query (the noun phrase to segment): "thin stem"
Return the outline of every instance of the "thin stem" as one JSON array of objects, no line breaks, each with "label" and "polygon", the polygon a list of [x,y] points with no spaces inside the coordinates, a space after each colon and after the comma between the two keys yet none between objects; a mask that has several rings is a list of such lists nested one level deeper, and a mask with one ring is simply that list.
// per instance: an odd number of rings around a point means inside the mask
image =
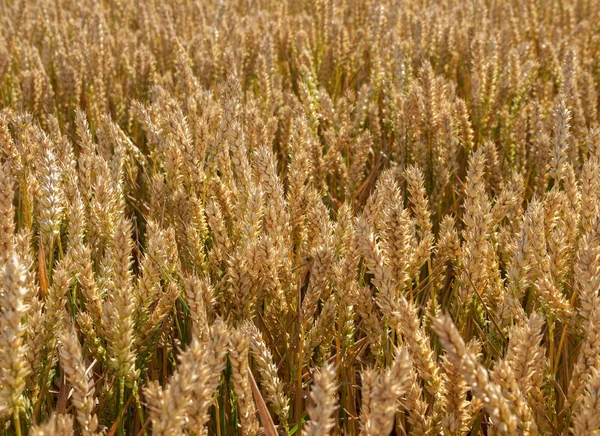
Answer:
[{"label": "thin stem", "polygon": [[124,394],[125,380],[122,376],[119,380],[119,415],[118,434],[121,436],[125,433],[123,429],[124,425],[123,419],[124,399]]},{"label": "thin stem", "polygon": [[19,407],[17,406],[18,407],[14,407],[13,414],[13,416],[15,431],[16,436],[21,436],[22,434],[21,430],[20,413]]},{"label": "thin stem", "polygon": [[217,436],[221,436],[221,430],[220,421],[221,423],[220,416],[220,411],[219,400],[215,401],[215,406],[216,426],[216,430]]},{"label": "thin stem", "polygon": [[47,275],[48,279],[48,283],[50,283],[52,279],[53,268],[54,256],[54,238],[52,238],[50,243],[48,257],[48,262],[47,267],[48,271]]},{"label": "thin stem", "polygon": [[141,430],[143,435],[145,436],[146,434],[146,425],[144,417],[143,409],[141,404],[139,395],[137,381],[136,381],[134,385],[133,391],[133,395],[135,399],[137,409],[140,421],[140,423],[142,430]]},{"label": "thin stem", "polygon": [[33,423],[36,424],[41,410],[42,402],[46,393],[48,383],[47,381],[50,373],[51,365],[46,364],[44,375],[41,381],[41,386],[40,390],[34,410],[33,418]]},{"label": "thin stem", "polygon": [[64,256],[64,255],[61,238],[60,234],[59,234],[56,239],[57,241],[57,245],[59,253],[59,260],[62,260]]}]

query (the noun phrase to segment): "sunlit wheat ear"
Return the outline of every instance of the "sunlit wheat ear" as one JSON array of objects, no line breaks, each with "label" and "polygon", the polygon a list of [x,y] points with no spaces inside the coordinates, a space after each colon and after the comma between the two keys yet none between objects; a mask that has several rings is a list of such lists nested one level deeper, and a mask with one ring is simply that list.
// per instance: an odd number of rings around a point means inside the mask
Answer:
[{"label": "sunlit wheat ear", "polygon": [[[282,246],[284,242],[283,238],[274,239],[268,235],[262,235],[258,242],[256,249],[256,259],[258,263],[259,272],[255,274],[255,278],[259,284],[259,290],[260,296],[272,301],[272,304],[267,306],[269,309],[282,315],[288,312],[290,306],[284,291],[284,285],[285,279],[280,277],[279,268],[279,264],[285,261],[281,256],[285,252]],[[260,287],[265,288],[260,292]]]},{"label": "sunlit wheat ear", "polygon": [[40,213],[39,220],[41,240],[45,249],[48,254],[54,249],[56,239],[59,234],[61,223],[63,217],[65,204],[64,193],[61,188],[60,179],[61,175],[50,139],[44,136],[42,140],[44,149],[42,156],[39,163],[40,173],[40,190],[39,205]]},{"label": "sunlit wheat ear", "polygon": [[475,395],[483,402],[487,412],[495,425],[502,431],[513,432],[517,430],[518,418],[511,412],[509,404],[498,385],[490,381],[488,371],[480,364],[472,353],[468,351],[462,338],[448,315],[444,315],[434,321],[434,329],[440,341],[447,352],[449,357],[456,365]]},{"label": "sunlit wheat ear", "polygon": [[256,172],[262,188],[264,190],[267,207],[265,209],[265,229],[272,237],[281,236],[285,238],[289,238],[291,229],[290,228],[289,214],[283,185],[281,180],[277,174],[276,162],[270,147],[266,144],[262,144],[256,152],[255,160],[256,164]]},{"label": "sunlit wheat ear", "polygon": [[407,184],[407,190],[409,193],[409,199],[414,209],[414,221],[416,225],[419,238],[419,242],[414,249],[413,260],[410,266],[409,275],[411,277],[416,274],[429,258],[434,241],[434,237],[432,231],[431,216],[422,173],[417,167],[409,167],[405,172],[405,176]]},{"label": "sunlit wheat ear", "polygon": [[194,385],[199,383],[201,374],[206,368],[204,362],[207,349],[201,342],[195,340],[181,356],[178,370],[170,379],[168,384],[163,390],[157,382],[149,384],[145,389],[145,395],[147,399],[149,411],[149,417],[152,421],[153,434],[160,435],[176,435],[180,433],[190,407]]},{"label": "sunlit wheat ear", "polygon": [[25,388],[25,379],[29,373],[30,369],[25,357],[27,351],[24,341],[24,337],[26,330],[25,318],[30,308],[27,302],[31,297],[32,289],[26,285],[26,270],[18,258],[13,253],[2,270],[2,292],[0,292],[0,340],[3,345],[0,349],[0,413],[6,414],[11,413],[19,414],[22,403],[22,395]]},{"label": "sunlit wheat ear", "polygon": [[3,164],[0,168],[0,263],[3,264],[8,260],[9,256],[13,249],[13,241],[15,229],[14,220],[14,211],[13,202],[14,194],[12,177],[9,172],[9,168],[7,164]]},{"label": "sunlit wheat ear", "polygon": [[142,261],[140,278],[139,278],[135,292],[136,296],[135,320],[138,328],[146,322],[149,315],[149,306],[153,305],[160,287],[161,273],[161,269],[165,267],[166,260],[165,245],[165,231],[159,227],[157,223],[153,221],[149,221],[147,225],[147,240],[146,249]]},{"label": "sunlit wheat ear", "polygon": [[600,376],[598,370],[593,368],[585,383],[585,395],[584,393],[581,407],[574,417],[574,424],[572,430],[574,435],[584,435],[593,434],[600,430],[600,420],[598,414],[600,410]]},{"label": "sunlit wheat ear", "polygon": [[318,317],[308,332],[305,339],[304,344],[303,356],[306,362],[312,358],[315,347],[319,346],[319,354],[316,359],[317,364],[321,362],[325,359],[329,357],[331,349],[331,345],[334,334],[335,322],[338,305],[338,303],[335,297],[330,297],[323,305],[322,310]]},{"label": "sunlit wheat ear", "polygon": [[249,368],[248,364],[249,344],[249,335],[242,330],[237,330],[232,333],[230,340],[230,360],[232,368],[232,374],[234,389],[236,396],[241,425],[241,429],[244,435],[255,436],[258,431],[258,421],[256,415],[256,409],[251,388],[248,374]]},{"label": "sunlit wheat ear", "polygon": [[209,329],[208,318],[207,300],[210,301],[211,295],[211,286],[205,281],[193,276],[185,280],[185,295],[186,301],[190,309],[190,316],[192,323],[192,330],[194,337],[201,338],[206,338]]},{"label": "sunlit wheat ear", "polygon": [[378,383],[379,371],[373,368],[367,368],[362,371],[360,379],[361,381],[361,404],[360,427],[363,432],[367,432],[372,426],[371,420],[372,400],[372,393]]},{"label": "sunlit wheat ear", "polygon": [[73,424],[73,417],[70,415],[59,414],[61,415],[52,414],[48,420],[42,424],[33,426],[30,431],[30,435],[35,436],[72,436],[75,434]]},{"label": "sunlit wheat ear", "polygon": [[[46,317],[43,311],[43,304],[41,299],[37,297],[33,297],[28,301],[29,307],[29,314],[27,318],[27,327],[25,347],[26,351],[25,357],[28,362],[28,375],[26,378],[26,390],[30,390],[37,393],[35,386],[39,380],[41,363],[45,349],[45,340],[50,336],[45,334],[45,329],[44,322]],[[52,337],[50,343],[48,348],[52,349]]]},{"label": "sunlit wheat ear", "polygon": [[94,194],[90,202],[90,223],[92,226],[88,229],[91,234],[91,238],[94,248],[99,249],[103,241],[111,237],[120,223],[121,213],[122,199],[119,185],[113,182],[108,161],[100,156],[94,155],[93,160],[93,170],[92,171],[95,182],[93,189]]},{"label": "sunlit wheat ear", "polygon": [[95,278],[93,268],[93,264],[91,256],[92,253],[90,247],[82,243],[70,251],[75,267],[76,272],[81,291],[85,299],[86,314],[93,320],[95,328],[101,331],[103,327],[102,316],[102,295]]},{"label": "sunlit wheat ear", "polygon": [[577,290],[579,303],[577,309],[580,316],[579,322],[585,325],[589,322],[589,318],[594,308],[596,297],[596,290],[600,284],[600,216],[596,216],[593,227],[582,237],[577,254],[577,260],[575,266],[575,283]]},{"label": "sunlit wheat ear", "polygon": [[383,323],[380,315],[377,310],[370,287],[366,286],[363,286],[358,289],[356,305],[357,314],[361,317],[364,327],[365,332],[373,350],[379,350],[381,345],[381,330]]},{"label": "sunlit wheat ear", "polygon": [[600,195],[600,161],[597,157],[593,156],[585,160],[581,173],[581,201],[580,224],[583,232],[589,232],[592,228],[597,216],[600,211],[596,200]]},{"label": "sunlit wheat ear", "polygon": [[521,231],[513,251],[511,262],[507,270],[507,274],[506,289],[507,293],[500,313],[500,317],[503,322],[507,322],[511,318],[516,319],[520,319],[524,318],[525,314],[520,302],[524,292],[529,282],[532,258],[531,237],[529,223],[530,216],[527,213],[521,226]]},{"label": "sunlit wheat ear", "polygon": [[[463,233],[464,242],[460,257],[458,261],[460,266],[459,278],[460,288],[460,300],[465,304],[473,298],[473,292],[481,292],[482,288],[495,278],[491,275],[497,273],[492,266],[494,255],[488,240],[491,222],[491,206],[483,178],[485,169],[485,156],[480,148],[470,156],[465,189],[464,212],[462,220],[465,226]],[[489,293],[485,293],[486,299]]]},{"label": "sunlit wheat ear", "polygon": [[333,262],[333,248],[329,239],[326,245],[318,247],[314,250],[314,257],[312,263],[310,280],[306,294],[302,302],[301,311],[302,321],[308,325],[311,321],[316,310],[320,299],[322,298],[326,299],[329,291],[329,281],[331,277]]},{"label": "sunlit wheat ear", "polygon": [[600,159],[600,127],[593,127],[589,129],[586,139],[588,150],[589,156],[590,158],[595,157],[596,159]]},{"label": "sunlit wheat ear", "polygon": [[82,293],[85,298],[85,302],[86,308],[95,322],[97,327],[101,329],[102,321],[101,293],[95,281],[91,256],[92,252],[90,248],[84,241],[85,231],[87,226],[86,211],[85,205],[80,194],[76,193],[73,199],[68,205],[69,227],[67,259],[73,264],[73,268]]},{"label": "sunlit wheat ear", "polygon": [[572,404],[572,408],[576,411],[579,409],[581,402],[586,380],[591,376],[592,370],[599,365],[598,354],[598,342],[600,339],[600,328],[597,326],[600,319],[600,302],[597,295],[594,300],[594,308],[585,323],[583,332],[584,336],[578,356],[573,371],[569,390],[570,400]]},{"label": "sunlit wheat ear", "polygon": [[417,435],[424,435],[434,431],[434,426],[432,420],[433,416],[427,412],[429,405],[423,398],[423,390],[418,383],[417,373],[413,367],[409,373],[410,383],[410,387],[404,398],[400,401],[407,416],[407,421],[411,427],[411,432]]},{"label": "sunlit wheat ear", "polygon": [[600,303],[596,290],[600,282],[600,234],[598,230],[600,226],[600,220],[596,219],[593,229],[584,235],[581,241],[577,256],[578,260],[575,266],[576,278],[576,286],[579,301],[578,306],[578,322],[581,324],[584,336],[581,348],[572,375],[569,387],[570,402],[575,404],[575,410],[580,402],[584,387],[584,382],[592,367],[597,367],[596,343],[599,331],[596,326],[599,314],[598,309]]},{"label": "sunlit wheat ear", "polygon": [[429,339],[420,324],[417,308],[402,296],[398,299],[397,312],[392,313],[391,319],[397,330],[405,339],[416,367],[421,377],[425,380],[427,389],[432,396],[438,396],[441,384],[441,380],[434,353],[431,348]]},{"label": "sunlit wheat ear", "polygon": [[[467,396],[469,389],[464,377],[460,374],[459,369],[455,361],[451,360],[447,355],[443,355],[441,364],[444,374],[442,385],[442,398],[438,405],[441,416],[441,426],[444,433],[454,434],[466,431],[469,427],[469,406],[473,405],[467,401]],[[471,351],[477,354],[476,350],[480,345],[476,341],[467,344],[467,348]]]},{"label": "sunlit wheat ear", "polygon": [[368,372],[364,375],[367,387],[363,401],[366,401],[367,406],[364,411],[364,416],[361,416],[361,427],[363,432],[368,435],[388,434],[392,431],[394,420],[394,416],[398,409],[398,399],[409,391],[412,380],[410,374],[412,364],[407,349],[403,347],[396,352],[392,366],[385,370],[380,370],[375,374]]},{"label": "sunlit wheat ear", "polygon": [[159,338],[165,323],[167,322],[169,314],[173,311],[175,303],[181,293],[179,286],[175,283],[171,282],[166,287],[159,295],[154,309],[150,315],[147,322],[144,326],[143,330],[135,337],[136,355],[149,355]]},{"label": "sunlit wheat ear", "polygon": [[45,340],[47,346],[51,348],[50,344],[54,344],[58,336],[57,327],[64,318],[66,314],[64,310],[70,287],[73,283],[72,276],[75,270],[75,266],[71,259],[67,258],[57,264],[53,273],[53,282],[48,291],[48,295],[45,302],[45,313],[44,322],[46,331]]},{"label": "sunlit wheat ear", "polygon": [[519,173],[514,172],[506,183],[503,183],[503,188],[497,196],[493,207],[492,212],[494,222],[502,225],[504,220],[507,218],[510,220],[512,225],[517,224],[517,220],[522,214],[522,205],[525,195],[525,184],[523,175]]},{"label": "sunlit wheat ear", "polygon": [[391,268],[395,280],[400,286],[404,286],[407,281],[415,271],[412,267],[414,258],[416,253],[413,246],[416,240],[414,225],[409,216],[408,212],[399,200],[398,204],[392,205],[386,212],[383,218],[380,233],[380,244],[383,250],[387,255],[389,264]]},{"label": "sunlit wheat ear", "polygon": [[289,418],[289,399],[285,391],[283,381],[278,377],[277,368],[274,362],[273,355],[268,346],[266,345],[260,332],[252,323],[246,322],[243,326],[243,330],[249,335],[250,341],[250,350],[258,366],[258,370],[261,376],[261,383],[265,388],[267,392],[267,399],[283,425],[286,426]]},{"label": "sunlit wheat ear", "polygon": [[73,388],[73,404],[77,412],[76,417],[83,435],[88,436],[95,434],[98,423],[97,417],[93,412],[95,402],[93,385],[83,359],[81,347],[75,331],[67,330],[61,333],[59,351],[61,366],[65,372],[68,382]]},{"label": "sunlit wheat ear", "polygon": [[544,376],[540,374],[538,362],[546,360],[544,345],[541,344],[543,336],[542,329],[545,321],[544,317],[534,311],[523,324],[513,327],[511,331],[505,360],[510,367],[513,373],[517,384],[523,396],[526,398],[530,391],[538,387],[539,380]]},{"label": "sunlit wheat ear", "polygon": [[387,260],[386,252],[385,254],[379,244],[373,231],[373,226],[367,221],[367,217],[363,214],[358,220],[357,225],[357,238],[360,252],[364,259],[365,264],[369,273],[373,275],[372,283],[378,289],[377,302],[380,306],[383,314],[387,317],[394,310],[396,294],[395,289],[396,285],[393,278],[392,271]]},{"label": "sunlit wheat ear", "polygon": [[132,248],[131,233],[131,223],[124,219],[118,223],[111,249],[112,260],[111,269],[112,275],[108,283],[107,296],[103,309],[103,323],[105,327],[105,334],[108,339],[108,349],[110,353],[111,365],[119,377],[126,379],[128,383],[132,383],[137,376],[135,361],[133,319],[134,302],[131,279],[131,252]]},{"label": "sunlit wheat ear", "polygon": [[209,201],[205,209],[208,222],[213,234],[213,246],[209,254],[209,259],[214,269],[217,270],[229,251],[231,245],[227,230],[225,226],[224,218],[221,209],[216,201]]},{"label": "sunlit wheat ear", "polygon": [[226,358],[228,351],[228,345],[230,337],[230,331],[221,319],[217,319],[211,326],[209,335],[206,345],[208,351],[205,358],[206,366],[202,371],[200,377],[201,382],[194,386],[192,397],[192,407],[190,413],[190,427],[196,431],[202,430],[210,418],[210,412],[209,408],[214,402],[213,395],[221,383],[221,374],[226,366]]},{"label": "sunlit wheat ear", "polygon": [[564,167],[568,157],[568,148],[569,144],[567,142],[570,136],[570,123],[572,115],[570,110],[568,109],[564,100],[560,99],[556,104],[553,110],[553,122],[554,136],[552,142],[552,146],[548,171],[548,176],[558,180],[562,178],[565,169]]},{"label": "sunlit wheat ear", "polygon": [[329,364],[325,364],[320,371],[315,372],[310,396],[313,403],[308,409],[310,420],[306,424],[304,428],[304,434],[314,436],[323,436],[328,435],[335,425],[335,419],[333,415],[336,409],[337,400],[336,395],[337,390],[336,383],[336,370]]},{"label": "sunlit wheat ear", "polygon": [[456,223],[454,217],[450,215],[445,215],[440,222],[440,228],[436,248],[436,261],[444,262],[448,260],[455,263],[460,251],[460,243],[456,228],[455,229]]},{"label": "sunlit wheat ear", "polygon": [[526,398],[521,391],[512,369],[507,361],[503,360],[496,364],[490,378],[500,387],[503,395],[509,403],[512,412],[519,420],[519,427],[525,434],[533,433],[537,433],[537,425],[533,419],[532,412]]}]

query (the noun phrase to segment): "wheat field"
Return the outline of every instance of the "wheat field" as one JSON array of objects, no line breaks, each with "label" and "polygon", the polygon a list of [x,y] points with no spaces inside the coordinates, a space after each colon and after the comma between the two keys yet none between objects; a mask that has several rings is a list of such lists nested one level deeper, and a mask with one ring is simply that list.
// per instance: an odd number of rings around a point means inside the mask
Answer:
[{"label": "wheat field", "polygon": [[310,436],[339,435],[600,435],[600,1],[587,0],[0,0],[0,431],[7,435],[173,435]]}]

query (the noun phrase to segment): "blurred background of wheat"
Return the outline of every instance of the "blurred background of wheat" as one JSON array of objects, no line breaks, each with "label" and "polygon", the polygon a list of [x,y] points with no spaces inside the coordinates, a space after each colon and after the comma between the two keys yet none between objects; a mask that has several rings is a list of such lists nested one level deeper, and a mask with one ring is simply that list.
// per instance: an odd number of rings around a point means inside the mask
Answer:
[{"label": "blurred background of wheat", "polygon": [[394,435],[600,434],[600,135],[598,110],[600,79],[600,2],[593,0],[196,0],[1,0],[0,13],[0,426],[7,435],[326,435]]}]

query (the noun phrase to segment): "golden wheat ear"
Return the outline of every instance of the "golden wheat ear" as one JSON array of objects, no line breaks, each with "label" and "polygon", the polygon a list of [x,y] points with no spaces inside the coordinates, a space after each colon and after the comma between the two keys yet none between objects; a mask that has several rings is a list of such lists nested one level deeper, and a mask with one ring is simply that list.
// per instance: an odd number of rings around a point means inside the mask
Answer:
[{"label": "golden wheat ear", "polygon": [[67,436],[73,436],[74,434],[73,417],[69,415],[59,414],[52,414],[46,422],[42,424],[33,426],[31,429],[29,434],[33,436],[58,436],[62,435]]},{"label": "golden wheat ear", "polygon": [[336,406],[337,400],[336,370],[331,364],[325,364],[320,371],[316,371],[313,378],[313,384],[311,388],[310,397],[313,403],[308,408],[310,419],[305,425],[304,430],[305,434],[313,436],[325,436],[335,427],[336,421],[333,415],[337,408]]},{"label": "golden wheat ear", "polygon": [[59,354],[61,366],[66,374],[68,382],[73,388],[73,392],[72,401],[76,411],[76,418],[81,430],[83,436],[90,436],[95,434],[98,424],[98,418],[93,412],[95,402],[94,389],[90,374],[84,363],[83,359],[82,350],[75,332],[70,327],[66,327],[67,330],[63,331],[60,336]]}]

